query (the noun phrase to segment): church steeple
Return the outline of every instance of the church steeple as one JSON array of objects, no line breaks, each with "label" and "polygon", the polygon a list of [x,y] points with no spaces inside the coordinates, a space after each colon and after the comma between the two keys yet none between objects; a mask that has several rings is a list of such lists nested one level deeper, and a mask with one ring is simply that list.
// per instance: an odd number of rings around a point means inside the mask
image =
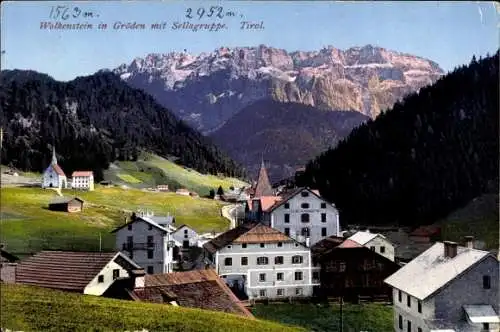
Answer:
[{"label": "church steeple", "polygon": [[53,165],[57,165],[57,159],[55,150],[55,146],[53,146],[52,160],[51,163]]},{"label": "church steeple", "polygon": [[261,166],[258,177],[254,195],[255,198],[263,196],[273,196],[274,194],[273,190],[268,177],[267,170],[266,170],[263,158],[262,158],[261,162]]}]

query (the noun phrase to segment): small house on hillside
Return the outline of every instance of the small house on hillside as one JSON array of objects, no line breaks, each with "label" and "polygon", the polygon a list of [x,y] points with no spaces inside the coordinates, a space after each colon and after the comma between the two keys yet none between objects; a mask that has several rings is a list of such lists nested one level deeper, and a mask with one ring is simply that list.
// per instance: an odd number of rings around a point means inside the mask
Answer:
[{"label": "small house on hillside", "polygon": [[73,197],[55,197],[49,204],[49,210],[55,211],[68,212],[81,212],[83,209],[83,205],[84,201],[81,199],[77,197],[71,198]]},{"label": "small house on hillside", "polygon": [[372,233],[368,231],[359,231],[352,235],[348,239],[368,248],[389,259],[392,261],[395,261],[395,251],[394,246],[384,235],[377,233]]},{"label": "small house on hillside", "polygon": [[72,173],[72,188],[75,189],[94,191],[94,179],[93,172],[91,171],[76,171]]},{"label": "small house on hillside", "polygon": [[190,194],[190,191],[188,189],[184,188],[179,188],[181,189],[176,190],[176,194],[187,196],[191,195]]},{"label": "small house on hillside", "polygon": [[17,266],[16,277],[16,283],[32,285],[66,291],[101,296],[117,279],[124,278],[130,278],[134,276],[137,271],[143,271],[137,264],[120,252],[81,252],[59,251],[42,251],[31,257],[21,261]]},{"label": "small house on hillside", "polygon": [[196,246],[197,244],[198,236],[197,232],[193,230],[193,229],[186,225],[182,225],[177,228],[177,230],[172,233],[172,237],[176,244],[177,245],[183,248],[188,248],[192,246]]},{"label": "small house on hillside", "polygon": [[158,185],[156,186],[156,190],[162,192],[168,192],[169,190],[169,186],[164,184],[160,185]]}]

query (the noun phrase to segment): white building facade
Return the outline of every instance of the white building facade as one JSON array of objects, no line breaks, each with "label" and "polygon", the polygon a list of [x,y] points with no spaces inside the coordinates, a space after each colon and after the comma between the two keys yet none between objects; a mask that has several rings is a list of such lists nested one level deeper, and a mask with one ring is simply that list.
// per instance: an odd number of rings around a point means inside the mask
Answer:
[{"label": "white building facade", "polygon": [[[310,249],[276,230],[261,224],[251,226],[242,225],[223,234],[204,246],[206,250],[206,262],[214,266],[218,274],[233,288],[237,288],[245,293],[249,299],[274,299],[296,297],[310,297],[313,293],[313,287],[319,285],[319,269],[312,266],[311,254]],[[245,232],[244,227],[250,228]],[[235,233],[240,236],[234,237]]]},{"label": "white building facade", "polygon": [[311,246],[325,238],[331,236],[340,236],[340,230],[339,213],[334,205],[326,201],[315,192],[307,188],[299,188],[270,208],[267,212],[270,216],[270,226],[306,245]]},{"label": "white building facade", "polygon": [[136,216],[132,221],[112,231],[116,234],[116,248],[132,259],[139,265],[149,274],[173,272],[173,252],[175,245],[172,236],[174,229],[167,224],[162,225],[158,223],[150,217],[146,216]]},{"label": "white building facade", "polygon": [[379,254],[393,261],[395,260],[395,250],[394,246],[386,237],[381,234],[362,231],[358,231],[349,238],[351,240],[374,251]]},{"label": "white building facade", "polygon": [[91,171],[76,171],[72,173],[72,182],[71,180],[72,188],[75,189],[93,191],[94,189],[94,179],[93,172]]},{"label": "white building facade", "polygon": [[495,256],[485,251],[477,250],[470,247],[461,247],[454,243],[447,242],[443,243],[438,242],[426,251],[385,280],[393,289],[394,331],[433,332],[443,331],[454,332],[466,332],[499,331],[499,304],[498,297],[499,275],[499,263]]},{"label": "white building facade", "polygon": [[199,236],[195,230],[186,225],[181,225],[172,233],[172,237],[175,242],[176,245],[183,248],[187,248],[195,246],[197,246]]}]

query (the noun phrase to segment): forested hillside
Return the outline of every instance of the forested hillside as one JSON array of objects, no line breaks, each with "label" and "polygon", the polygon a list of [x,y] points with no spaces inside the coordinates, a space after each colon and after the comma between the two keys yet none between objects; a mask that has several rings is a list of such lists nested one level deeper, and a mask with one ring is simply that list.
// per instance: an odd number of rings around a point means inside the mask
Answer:
[{"label": "forested hillside", "polygon": [[266,159],[269,177],[273,180],[277,181],[294,174],[296,168],[305,165],[308,161],[336,144],[350,133],[352,129],[370,118],[356,111],[325,111],[312,106],[299,103],[281,102],[265,98],[246,107],[230,119],[220,128],[210,135],[214,142],[238,162],[245,166],[249,174],[256,177],[260,168],[262,158]]},{"label": "forested hillside", "polygon": [[66,173],[70,174],[75,169],[92,169],[99,180],[102,176],[102,170],[107,168],[112,160],[135,160],[142,148],[163,156],[172,155],[178,157],[178,163],[205,173],[222,173],[232,176],[242,176],[242,171],[237,165],[206,138],[174,117],[170,111],[157,104],[153,98],[141,91],[130,87],[113,74],[103,72],[90,76],[77,78],[69,82],[58,82],[46,75],[31,71],[11,70],[0,72],[0,105],[1,121],[4,132],[2,155],[2,162],[25,170],[42,171],[50,162],[52,145],[55,144],[59,161]]},{"label": "forested hillside", "polygon": [[498,96],[499,86],[498,67],[499,57],[497,51],[496,55],[477,61],[474,57],[470,64],[456,69],[433,85],[422,89],[380,116],[354,129],[352,133],[334,149],[324,153],[307,165],[305,174],[299,182],[319,189],[322,195],[336,203],[341,212],[341,219],[344,223],[395,224],[411,225],[431,222],[466,204],[470,200],[488,191],[498,191],[499,139]]}]

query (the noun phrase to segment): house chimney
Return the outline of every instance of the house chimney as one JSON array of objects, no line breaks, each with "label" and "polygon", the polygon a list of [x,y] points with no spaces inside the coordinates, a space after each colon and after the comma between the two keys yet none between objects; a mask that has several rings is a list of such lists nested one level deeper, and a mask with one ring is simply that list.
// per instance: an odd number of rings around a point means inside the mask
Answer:
[{"label": "house chimney", "polygon": [[474,237],[472,236],[465,236],[464,238],[466,247],[470,249],[474,249]]},{"label": "house chimney", "polygon": [[453,258],[457,255],[457,246],[458,246],[456,242],[448,241],[444,241],[444,257]]},{"label": "house chimney", "polygon": [[134,279],[134,288],[144,288],[145,286],[145,273],[144,269],[140,269],[136,270],[133,270],[132,272],[132,276]]}]

